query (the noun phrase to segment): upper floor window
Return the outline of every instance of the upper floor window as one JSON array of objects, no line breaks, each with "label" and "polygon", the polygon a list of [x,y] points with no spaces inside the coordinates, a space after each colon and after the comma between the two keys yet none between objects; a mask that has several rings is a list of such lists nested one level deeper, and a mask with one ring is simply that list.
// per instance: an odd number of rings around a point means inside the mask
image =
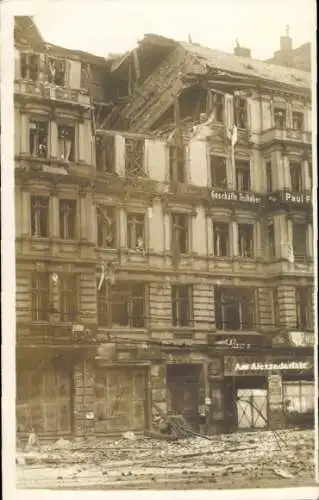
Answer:
[{"label": "upper floor window", "polygon": [[134,177],[143,176],[144,172],[144,153],[145,143],[144,139],[130,138],[125,138],[125,169],[126,175]]},{"label": "upper floor window", "polygon": [[70,275],[62,275],[59,280],[60,288],[60,321],[65,322],[75,321],[78,314],[77,308],[77,279],[76,275]]},{"label": "upper floor window", "polygon": [[31,196],[31,235],[34,237],[43,238],[47,238],[49,235],[49,197],[43,196]]},{"label": "upper floor window", "polygon": [[31,156],[40,157],[47,157],[48,151],[48,122],[44,121],[36,120],[31,120],[29,123],[29,147]]},{"label": "upper floor window", "polygon": [[115,169],[115,136],[96,136],[96,167],[98,172],[114,173]]},{"label": "upper floor window", "polygon": [[88,63],[81,62],[81,87],[85,87],[85,84],[89,82],[92,78],[91,67],[92,66]]},{"label": "upper floor window", "polygon": [[297,131],[303,131],[304,127],[304,117],[303,113],[294,111],[296,112],[292,112],[292,128]]},{"label": "upper floor window", "polygon": [[176,251],[180,254],[187,254],[189,249],[188,240],[189,236],[188,231],[188,214],[178,214],[174,213],[176,214],[172,214],[172,251],[176,252]]},{"label": "upper floor window", "polygon": [[115,209],[110,207],[98,206],[97,209],[97,224],[98,242],[98,246],[102,248],[116,248],[116,216]]},{"label": "upper floor window", "polygon": [[314,329],[313,312],[313,291],[312,287],[296,287],[296,304],[297,324],[297,328],[301,330],[310,330]]},{"label": "upper floor window", "polygon": [[255,293],[254,289],[248,288],[237,288],[215,287],[215,318],[216,328],[219,330],[233,331],[244,330],[252,330],[255,325]]},{"label": "upper floor window", "polygon": [[273,188],[272,173],[272,165],[271,161],[268,161],[266,164],[266,185],[267,193],[268,193],[272,192]]},{"label": "upper floor window", "polygon": [[213,112],[215,109],[215,120],[220,123],[224,123],[225,106],[225,102],[224,95],[219,93],[211,93],[213,94],[212,99],[213,103]]},{"label": "upper floor window", "polygon": [[230,223],[214,222],[213,221],[214,255],[218,257],[225,257],[230,255]]},{"label": "upper floor window", "polygon": [[100,326],[117,327],[144,328],[146,321],[146,288],[144,284],[138,283],[131,284],[129,283],[118,283],[110,287],[105,280],[102,286],[98,293],[98,322]]},{"label": "upper floor window", "polygon": [[291,188],[293,192],[301,192],[303,188],[302,169],[302,164],[299,162],[294,161],[289,163],[290,172],[291,184]]},{"label": "upper floor window", "polygon": [[239,251],[239,256],[247,258],[252,258],[254,255],[254,228],[253,224],[238,224]]},{"label": "upper floor window", "polygon": [[59,59],[52,57],[48,57],[47,63],[48,69],[48,80],[49,82],[58,86],[63,86],[65,85],[66,75],[66,61],[61,59]]},{"label": "upper floor window", "polygon": [[242,192],[249,192],[251,187],[250,176],[250,162],[248,161],[239,161],[237,160],[235,164],[236,172],[236,177],[237,191]]},{"label": "upper floor window", "polygon": [[214,155],[210,155],[210,165],[211,179],[211,183],[212,187],[216,188],[225,189],[227,186],[226,162],[226,160],[224,157]]},{"label": "upper floor window", "polygon": [[60,238],[67,240],[74,240],[76,237],[76,200],[60,200],[59,203],[60,228]]},{"label": "upper floor window", "polygon": [[33,272],[31,279],[31,305],[32,321],[49,321],[50,297],[50,286],[49,273]]},{"label": "upper floor window", "polygon": [[127,229],[128,249],[141,250],[145,249],[145,215],[141,214],[127,213]]},{"label": "upper floor window", "polygon": [[20,68],[21,78],[34,81],[38,80],[40,62],[40,58],[38,54],[28,53],[21,53],[20,60]]},{"label": "upper floor window", "polygon": [[302,261],[306,259],[308,255],[308,224],[301,222],[293,222],[293,249],[294,259],[297,261]]},{"label": "upper floor window", "polygon": [[308,172],[311,188],[313,187],[313,176],[312,161],[309,160],[308,163]]},{"label": "upper floor window", "polygon": [[274,110],[274,114],[275,128],[282,129],[286,128],[287,114],[285,109],[279,108],[275,108]]},{"label": "upper floor window", "polygon": [[75,141],[75,126],[58,125],[58,137],[59,155],[60,159],[68,161],[74,161]]},{"label": "upper floor window", "polygon": [[235,109],[235,122],[238,128],[243,129],[247,129],[248,127],[248,121],[247,104],[247,100],[244,98],[240,97],[236,97],[234,101]]},{"label": "upper floor window", "polygon": [[169,162],[170,182],[176,182],[185,183],[185,165],[186,167],[185,149],[184,147],[174,146],[169,146]]},{"label": "upper floor window", "polygon": [[192,287],[188,286],[181,285],[172,286],[172,323],[174,327],[186,327],[190,326],[191,319],[192,315]]},{"label": "upper floor window", "polygon": [[274,223],[273,221],[269,221],[268,224],[268,239],[269,257],[271,258],[276,256],[275,239],[275,234]]}]

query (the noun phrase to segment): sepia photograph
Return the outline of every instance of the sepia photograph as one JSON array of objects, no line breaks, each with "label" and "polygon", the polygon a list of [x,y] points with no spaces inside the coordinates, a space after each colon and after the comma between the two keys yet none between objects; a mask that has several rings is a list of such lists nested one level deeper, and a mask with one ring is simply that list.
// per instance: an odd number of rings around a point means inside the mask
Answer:
[{"label": "sepia photograph", "polygon": [[[152,2],[106,1],[43,2],[29,15],[12,16],[12,113],[13,127],[11,163],[1,160],[3,173],[12,170],[14,269],[11,273],[14,357],[13,372],[15,481],[17,490],[225,490],[316,487],[318,396],[316,376],[316,301],[317,219],[314,194],[317,188],[314,86],[316,4],[311,0],[232,0]],[[2,115],[9,105],[2,87]],[[2,57],[1,80],[9,64]]]}]

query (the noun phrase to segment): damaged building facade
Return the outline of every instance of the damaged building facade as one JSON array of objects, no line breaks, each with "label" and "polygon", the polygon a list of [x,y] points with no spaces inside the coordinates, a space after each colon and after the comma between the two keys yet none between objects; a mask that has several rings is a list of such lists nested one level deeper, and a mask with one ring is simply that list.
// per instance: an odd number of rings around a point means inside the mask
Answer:
[{"label": "damaged building facade", "polygon": [[111,435],[130,430],[137,432],[153,428],[158,420],[172,414],[180,414],[195,430],[204,419],[207,433],[313,424],[313,266],[311,136],[311,98],[309,74],[252,60],[244,47],[233,55],[148,34],[134,51],[106,59],[46,44],[29,18],[16,18],[15,43],[16,64],[15,101],[17,385],[17,432],[22,435],[33,429],[38,435],[55,436]]}]

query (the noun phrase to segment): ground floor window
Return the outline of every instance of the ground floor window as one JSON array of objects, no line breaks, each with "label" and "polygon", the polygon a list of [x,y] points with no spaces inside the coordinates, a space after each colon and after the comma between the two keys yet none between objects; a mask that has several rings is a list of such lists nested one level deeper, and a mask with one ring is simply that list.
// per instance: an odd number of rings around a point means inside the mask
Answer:
[{"label": "ground floor window", "polygon": [[284,381],[283,385],[284,401],[285,413],[290,416],[301,414],[305,414],[310,413],[314,411],[314,384],[312,381],[298,380],[293,380],[291,381]]}]

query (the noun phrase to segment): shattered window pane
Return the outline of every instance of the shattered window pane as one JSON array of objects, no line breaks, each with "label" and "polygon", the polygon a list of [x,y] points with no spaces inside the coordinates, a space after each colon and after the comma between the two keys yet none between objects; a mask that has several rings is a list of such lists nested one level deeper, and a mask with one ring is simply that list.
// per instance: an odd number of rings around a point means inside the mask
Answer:
[{"label": "shattered window pane", "polygon": [[129,249],[137,250],[141,250],[141,251],[145,249],[145,214],[138,214],[128,213],[127,218],[127,241]]},{"label": "shattered window pane", "polygon": [[70,161],[74,161],[75,141],[75,126],[58,125],[58,136],[59,158],[62,160]]},{"label": "shattered window pane", "polygon": [[39,73],[40,58],[38,54],[26,53],[21,53],[20,64],[20,70],[21,78],[28,80],[37,81]]},{"label": "shattered window pane", "polygon": [[283,386],[284,395],[285,411],[288,415],[291,414],[297,413],[297,414],[313,412],[314,408],[314,386],[313,382],[303,381],[297,381],[284,381]]},{"label": "shattered window pane", "polygon": [[250,288],[242,289],[229,288],[215,287],[215,318],[216,328],[220,330],[230,331],[247,330],[252,330],[255,323],[255,309],[254,290]]},{"label": "shattered window pane", "polygon": [[47,238],[49,235],[49,197],[37,196],[31,196],[31,235],[34,237],[43,238]]},{"label": "shattered window pane", "polygon": [[56,84],[54,85],[60,86],[65,86],[66,61],[61,59],[57,59],[53,57],[48,57],[47,64],[47,74],[49,83]]},{"label": "shattered window pane", "polygon": [[144,172],[144,151],[145,143],[144,139],[130,138],[125,138],[125,170],[127,176],[134,177],[143,176]]},{"label": "shattered window pane", "polygon": [[29,123],[29,145],[30,155],[32,156],[46,158],[48,154],[48,122],[44,121],[39,121],[31,120]]},{"label": "shattered window pane", "polygon": [[145,303],[146,305],[145,285],[140,283],[133,284],[127,283],[118,283],[114,286],[110,286],[105,281],[98,293],[98,317],[99,325],[111,327],[116,327],[145,328]]},{"label": "shattered window pane", "polygon": [[96,136],[96,165],[97,171],[101,172],[114,173],[115,169],[115,140],[114,136]]},{"label": "shattered window pane", "polygon": [[97,217],[98,239],[98,246],[102,248],[116,248],[116,226],[115,209],[110,207],[97,206]]},{"label": "shattered window pane", "polygon": [[253,224],[238,224],[239,249],[239,254],[241,257],[252,258],[254,255],[254,228]]},{"label": "shattered window pane", "polygon": [[210,159],[211,179],[212,187],[217,188],[223,189],[227,187],[226,161],[224,157],[214,155],[210,155]]}]

